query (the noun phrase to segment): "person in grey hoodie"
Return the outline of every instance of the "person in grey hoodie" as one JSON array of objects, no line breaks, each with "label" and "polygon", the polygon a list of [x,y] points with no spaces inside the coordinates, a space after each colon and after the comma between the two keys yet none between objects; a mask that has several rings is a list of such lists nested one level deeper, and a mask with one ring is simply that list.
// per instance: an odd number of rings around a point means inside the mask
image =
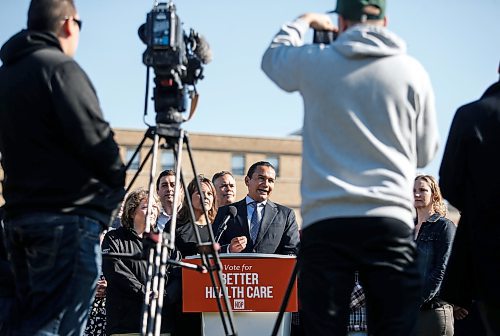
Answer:
[{"label": "person in grey hoodie", "polygon": [[[289,92],[300,91],[304,101],[302,180],[301,184],[303,229],[299,255],[300,273],[299,292],[302,309],[302,321],[307,332],[313,335],[345,335],[349,313],[349,297],[353,287],[355,270],[359,270],[360,281],[366,291],[369,335],[412,335],[420,301],[421,281],[415,263],[416,252],[413,240],[413,182],[417,167],[425,167],[435,155],[438,145],[438,137],[433,90],[428,75],[418,61],[407,55],[404,41],[386,28],[385,0],[337,0],[338,28],[333,25],[328,15],[309,12],[282,27],[263,56],[262,69],[281,88]],[[330,44],[304,44],[304,37],[309,29],[339,31],[339,38]]]}]

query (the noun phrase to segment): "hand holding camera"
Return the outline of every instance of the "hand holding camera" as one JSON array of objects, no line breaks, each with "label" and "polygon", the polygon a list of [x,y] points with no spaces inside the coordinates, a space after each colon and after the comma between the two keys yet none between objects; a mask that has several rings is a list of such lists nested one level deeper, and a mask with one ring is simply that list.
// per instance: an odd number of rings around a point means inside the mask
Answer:
[{"label": "hand holding camera", "polygon": [[329,15],[320,13],[305,13],[300,18],[304,20],[308,23],[310,27],[314,29],[313,43],[318,44],[320,43],[329,44],[337,38],[338,34],[338,28],[333,24]]}]

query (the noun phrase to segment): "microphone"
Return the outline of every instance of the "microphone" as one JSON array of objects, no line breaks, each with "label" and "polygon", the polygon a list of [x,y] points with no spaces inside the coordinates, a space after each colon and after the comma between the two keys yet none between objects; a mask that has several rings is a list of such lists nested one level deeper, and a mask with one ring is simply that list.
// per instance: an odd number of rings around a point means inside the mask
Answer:
[{"label": "microphone", "polygon": [[237,214],[237,210],[235,206],[231,205],[228,208],[228,213],[224,219],[218,230],[215,241],[218,243],[222,235],[227,228],[227,224],[230,218],[234,218]]},{"label": "microphone", "polygon": [[198,57],[201,62],[201,63],[206,64],[210,63],[212,60],[212,52],[208,43],[206,39],[201,35],[197,33],[193,36],[196,42],[196,46],[194,50],[195,55]]}]

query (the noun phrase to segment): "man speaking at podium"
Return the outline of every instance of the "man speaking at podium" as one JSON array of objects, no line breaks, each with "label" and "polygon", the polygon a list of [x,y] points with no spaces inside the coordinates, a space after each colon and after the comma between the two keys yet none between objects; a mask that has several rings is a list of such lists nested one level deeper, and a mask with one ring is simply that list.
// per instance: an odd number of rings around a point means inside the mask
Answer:
[{"label": "man speaking at podium", "polygon": [[[218,237],[221,233],[219,241],[222,253],[259,253],[293,255],[297,253],[299,240],[298,227],[293,209],[272,202],[269,198],[273,190],[276,178],[275,168],[269,162],[260,161],[253,164],[249,169],[245,178],[245,183],[248,188],[248,194],[244,199],[231,205],[220,207],[214,222],[214,231]],[[237,211],[233,217],[230,207],[235,207]]]}]

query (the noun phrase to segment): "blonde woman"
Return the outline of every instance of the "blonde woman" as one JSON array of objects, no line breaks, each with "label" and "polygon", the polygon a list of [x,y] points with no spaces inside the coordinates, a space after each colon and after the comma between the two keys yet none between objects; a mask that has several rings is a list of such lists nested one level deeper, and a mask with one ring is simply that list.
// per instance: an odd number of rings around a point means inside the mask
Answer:
[{"label": "blonde woman", "polygon": [[454,223],[445,217],[447,212],[437,181],[431,175],[420,175],[415,178],[414,185],[414,204],[417,214],[415,233],[418,253],[419,269],[423,278],[422,301],[417,326],[417,336],[439,336],[443,335],[450,336],[454,335],[453,316],[453,307],[439,298],[439,292],[450,253],[456,228]]},{"label": "blonde woman", "polygon": [[[146,292],[145,287],[147,279],[147,260],[127,258],[103,258],[103,270],[104,276],[107,281],[106,306],[107,319],[106,324],[106,335],[122,334],[139,335],[141,327],[142,309]],[[146,228],[146,219],[148,198],[149,194],[147,190],[142,188],[131,192],[125,200],[121,220],[121,226],[115,230],[109,231],[104,238],[102,245],[103,254],[108,253],[141,254],[143,250],[143,235]],[[158,202],[155,198],[151,214],[151,223],[155,223],[159,210]],[[162,332],[168,328],[168,320],[163,318]]]}]

